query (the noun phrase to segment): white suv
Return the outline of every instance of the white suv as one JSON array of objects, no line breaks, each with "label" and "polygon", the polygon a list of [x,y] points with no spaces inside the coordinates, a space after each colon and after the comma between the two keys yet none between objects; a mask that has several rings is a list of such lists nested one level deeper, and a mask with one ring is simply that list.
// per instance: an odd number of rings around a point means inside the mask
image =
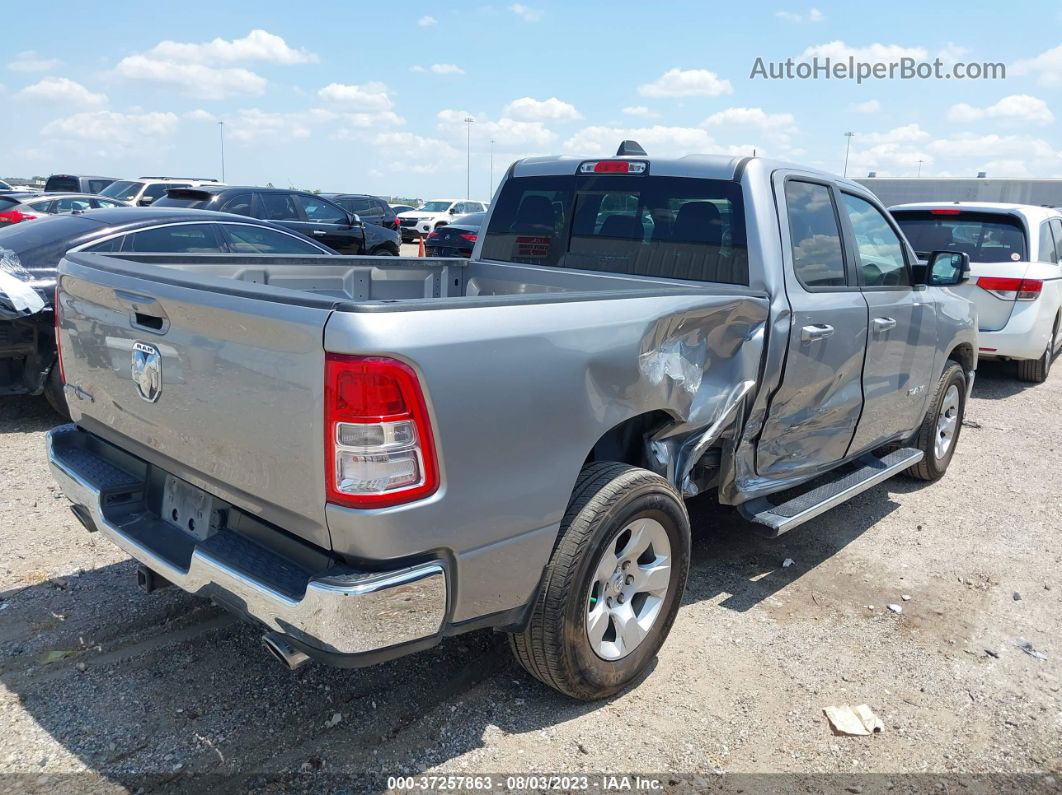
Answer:
[{"label": "white suv", "polygon": [[921,259],[936,250],[967,252],[971,261],[970,279],[950,289],[975,303],[979,327],[979,358],[1015,360],[1019,379],[1035,383],[1045,381],[1062,340],[1062,213],[1055,209],[1028,205],[958,201],[954,202],[903,204],[889,209]]},{"label": "white suv", "polygon": [[165,195],[168,189],[219,185],[226,184],[210,178],[150,177],[142,177],[135,179],[127,179],[117,180],[101,191],[100,194],[132,205],[147,206]]},{"label": "white suv", "polygon": [[439,227],[448,224],[453,217],[473,213],[483,212],[488,208],[485,203],[477,201],[449,199],[428,200],[420,209],[400,213],[398,217],[404,242],[408,242],[418,236],[425,236]]}]

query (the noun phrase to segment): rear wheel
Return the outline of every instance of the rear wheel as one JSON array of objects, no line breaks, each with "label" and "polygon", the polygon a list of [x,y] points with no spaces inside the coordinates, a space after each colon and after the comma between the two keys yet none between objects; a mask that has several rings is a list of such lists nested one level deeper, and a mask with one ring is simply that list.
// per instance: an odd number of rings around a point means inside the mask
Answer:
[{"label": "rear wheel", "polygon": [[1017,364],[1018,378],[1023,381],[1034,383],[1042,383],[1048,379],[1054,356],[1059,326],[1059,321],[1056,317],[1050,340],[1044,353],[1038,360],[1020,360]]},{"label": "rear wheel", "polygon": [[949,360],[941,376],[926,414],[915,438],[914,446],[922,451],[924,456],[920,462],[906,471],[909,475],[922,480],[933,481],[943,477],[953,456],[960,432],[964,415],[966,396],[966,375],[960,364]]},{"label": "rear wheel", "polygon": [[647,668],[668,635],[678,609],[688,574],[691,532],[684,503],[669,483],[653,472],[618,463],[595,463],[582,470],[561,525],[560,537],[547,568],[545,581],[525,632],[510,635],[511,646],[517,660],[529,673],[548,685],[572,697],[587,700],[607,697],[631,683]]},{"label": "rear wheel", "polygon": [[69,419],[69,411],[62,382],[60,378],[58,361],[53,366],[44,385],[43,393],[45,398],[54,410],[64,418]]}]

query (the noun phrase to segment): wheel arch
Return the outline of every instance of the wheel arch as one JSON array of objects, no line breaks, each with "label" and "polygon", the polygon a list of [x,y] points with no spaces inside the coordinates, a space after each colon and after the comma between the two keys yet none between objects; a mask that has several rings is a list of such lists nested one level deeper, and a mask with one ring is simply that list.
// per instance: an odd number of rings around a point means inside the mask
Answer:
[{"label": "wheel arch", "polygon": [[656,409],[631,416],[613,426],[602,434],[590,449],[582,464],[583,467],[596,462],[608,461],[627,464],[654,471],[659,467],[653,467],[646,442],[647,438],[668,424],[677,421],[670,413],[662,409]]},{"label": "wheel arch", "polygon": [[959,363],[966,374],[974,370],[976,365],[976,351],[973,345],[967,341],[954,346],[945,359]]}]

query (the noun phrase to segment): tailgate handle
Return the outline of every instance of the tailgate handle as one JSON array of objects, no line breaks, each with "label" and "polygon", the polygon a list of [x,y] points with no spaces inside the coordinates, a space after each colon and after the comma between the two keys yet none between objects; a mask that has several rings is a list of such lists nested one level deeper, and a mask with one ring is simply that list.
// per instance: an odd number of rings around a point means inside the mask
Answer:
[{"label": "tailgate handle", "polygon": [[115,296],[119,303],[129,309],[131,327],[162,334],[168,330],[169,324],[167,315],[157,300],[152,297],[115,289]]}]

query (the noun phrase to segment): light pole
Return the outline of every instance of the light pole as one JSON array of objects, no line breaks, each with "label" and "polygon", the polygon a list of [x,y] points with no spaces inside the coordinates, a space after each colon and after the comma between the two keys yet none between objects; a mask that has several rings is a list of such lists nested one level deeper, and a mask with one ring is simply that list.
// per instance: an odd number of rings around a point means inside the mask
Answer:
[{"label": "light pole", "polygon": [[221,166],[221,182],[225,183],[225,168],[224,145],[224,120],[218,120],[219,131]]},{"label": "light pole", "polygon": [[849,156],[851,140],[855,133],[850,131],[844,133],[847,140],[846,145],[846,150],[843,174],[845,178],[847,175],[847,171]]},{"label": "light pole", "polygon": [[917,162],[918,167],[917,172],[917,177],[920,177],[921,168],[924,161],[920,158]]},{"label": "light pole", "polygon": [[489,201],[493,195],[493,152],[495,141],[493,137],[490,140],[490,174],[489,189],[487,197]]},{"label": "light pole", "polygon": [[466,200],[470,198],[470,135],[471,127],[475,120],[470,116],[466,116],[463,121],[466,125]]}]

